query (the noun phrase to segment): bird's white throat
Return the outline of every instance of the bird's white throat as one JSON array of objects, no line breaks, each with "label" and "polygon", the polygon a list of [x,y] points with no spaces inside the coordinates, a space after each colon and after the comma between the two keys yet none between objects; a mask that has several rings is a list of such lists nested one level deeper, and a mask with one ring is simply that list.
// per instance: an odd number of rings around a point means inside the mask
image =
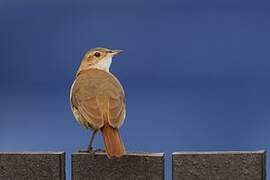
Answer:
[{"label": "bird's white throat", "polygon": [[95,68],[109,72],[110,66],[112,62],[112,57],[106,57],[104,58],[97,63],[98,64],[93,65],[94,69]]}]

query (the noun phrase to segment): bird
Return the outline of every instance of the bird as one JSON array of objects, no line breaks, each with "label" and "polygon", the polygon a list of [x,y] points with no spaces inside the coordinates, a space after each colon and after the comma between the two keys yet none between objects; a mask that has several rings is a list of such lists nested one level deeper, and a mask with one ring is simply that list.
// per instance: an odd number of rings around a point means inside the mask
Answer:
[{"label": "bird", "polygon": [[122,126],[126,116],[126,107],[124,90],[119,80],[110,72],[110,68],[113,57],[123,52],[122,50],[113,50],[101,47],[99,47],[88,50],[81,61],[80,65],[76,74],[76,77],[71,87],[70,94],[70,99],[71,109],[76,120],[83,127],[92,130],[92,135],[87,150],[82,151],[85,152],[95,153],[93,147],[93,143],[96,133],[100,131],[102,135],[106,154],[109,159],[118,158],[126,154],[126,150],[118,129]]}]

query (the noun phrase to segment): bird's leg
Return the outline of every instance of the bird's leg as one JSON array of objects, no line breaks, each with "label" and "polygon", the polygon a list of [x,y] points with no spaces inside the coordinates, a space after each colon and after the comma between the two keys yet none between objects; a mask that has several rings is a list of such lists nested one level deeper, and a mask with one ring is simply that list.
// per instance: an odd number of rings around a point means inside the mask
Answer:
[{"label": "bird's leg", "polygon": [[93,132],[88,146],[88,150],[89,152],[93,151],[93,146],[92,146],[94,139],[95,135],[97,132],[97,130],[93,130]]},{"label": "bird's leg", "polygon": [[92,145],[94,138],[95,135],[97,131],[98,130],[94,130],[88,147],[89,152],[95,152],[93,153],[100,152],[105,152],[105,150],[104,149],[100,149],[99,147],[99,149],[95,149],[95,151],[92,146]]},{"label": "bird's leg", "polygon": [[93,149],[92,145],[94,140],[95,135],[97,132],[97,130],[93,130],[93,132],[89,143],[88,148],[87,150],[79,150],[79,152],[86,152],[93,153],[94,152]]}]

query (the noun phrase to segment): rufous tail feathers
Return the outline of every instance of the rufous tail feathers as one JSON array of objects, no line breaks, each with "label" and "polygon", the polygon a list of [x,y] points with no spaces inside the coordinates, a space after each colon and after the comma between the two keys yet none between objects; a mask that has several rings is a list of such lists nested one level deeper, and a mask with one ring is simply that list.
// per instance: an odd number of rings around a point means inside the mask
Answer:
[{"label": "rufous tail feathers", "polygon": [[126,152],[125,153],[125,148],[120,136],[119,130],[116,128],[111,127],[109,124],[105,124],[102,128],[101,130],[103,137],[105,148],[108,158],[120,157],[124,155]]}]

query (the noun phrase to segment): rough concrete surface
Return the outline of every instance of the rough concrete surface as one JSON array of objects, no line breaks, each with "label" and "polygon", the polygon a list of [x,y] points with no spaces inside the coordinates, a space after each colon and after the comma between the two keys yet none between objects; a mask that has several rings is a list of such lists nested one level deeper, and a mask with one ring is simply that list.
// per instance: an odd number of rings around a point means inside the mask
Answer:
[{"label": "rough concrete surface", "polygon": [[0,180],[65,180],[65,152],[49,152],[31,153],[33,152],[25,153],[14,153],[4,152],[0,154]]},{"label": "rough concrete surface", "polygon": [[173,153],[173,180],[266,180],[266,151],[254,151],[244,152],[238,151],[236,152],[177,152]]},{"label": "rough concrete surface", "polygon": [[94,154],[96,155],[85,153],[72,153],[72,179],[75,180],[164,180],[164,153],[130,153],[120,158],[112,159],[107,158],[106,154],[102,153]]}]

